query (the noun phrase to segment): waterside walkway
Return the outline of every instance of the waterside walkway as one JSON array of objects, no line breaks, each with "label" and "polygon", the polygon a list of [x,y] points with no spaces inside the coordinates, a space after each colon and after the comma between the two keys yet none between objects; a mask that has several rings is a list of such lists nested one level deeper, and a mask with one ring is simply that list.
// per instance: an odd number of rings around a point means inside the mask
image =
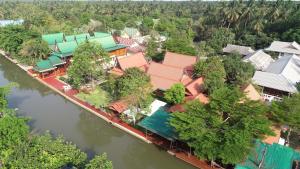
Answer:
[{"label": "waterside walkway", "polygon": [[205,169],[213,169],[206,161],[201,160],[185,151],[180,151],[176,149],[170,149],[170,143],[166,140],[161,138],[154,135],[147,135],[143,132],[131,126],[123,121],[117,117],[108,113],[104,112],[77,98],[75,96],[79,91],[72,89],[65,92],[63,86],[65,86],[65,83],[55,78],[51,77],[45,79],[41,79],[33,75],[29,70],[28,72],[28,67],[23,66],[19,64],[14,60],[8,57],[4,52],[0,50],[0,54],[9,60],[14,63],[29,74],[33,78],[44,84],[64,97],[75,104],[85,109],[106,121],[110,124],[148,143],[152,143],[166,150],[170,154],[194,166],[198,168]]}]

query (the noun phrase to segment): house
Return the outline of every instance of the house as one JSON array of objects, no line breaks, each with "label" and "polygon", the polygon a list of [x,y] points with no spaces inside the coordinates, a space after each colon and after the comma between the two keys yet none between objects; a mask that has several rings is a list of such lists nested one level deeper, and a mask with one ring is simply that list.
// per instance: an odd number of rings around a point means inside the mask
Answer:
[{"label": "house", "polygon": [[33,69],[34,72],[38,73],[38,76],[41,78],[45,78],[55,76],[59,74],[59,75],[64,74],[66,69],[65,64],[66,62],[61,59],[58,57],[54,55],[52,55],[45,60],[39,60],[41,61],[37,62]]},{"label": "house", "polygon": [[251,53],[245,56],[243,59],[244,62],[249,62],[254,66],[256,70],[265,70],[270,64],[270,63],[274,62],[274,59],[269,55],[264,52],[262,51],[264,50],[259,50],[252,53]]},{"label": "house", "polygon": [[274,62],[273,62],[263,71],[256,71],[252,79],[254,83],[262,87],[263,87],[263,91],[264,100],[272,101],[273,99],[281,100],[281,96],[285,95],[289,95],[293,93],[297,93],[298,92],[296,86],[295,88],[296,83],[300,81],[300,59],[298,56],[294,55],[284,55]]},{"label": "house", "polygon": [[274,41],[274,43],[273,41],[269,47],[265,49],[266,51],[275,52],[279,53],[279,56],[290,55],[294,55],[292,54],[299,55],[300,57],[300,46],[297,42],[293,41],[295,42],[286,42],[278,41]]},{"label": "house", "polygon": [[142,45],[138,43],[135,39],[125,38],[117,36],[116,38],[115,36],[116,41],[120,44],[122,44],[126,46],[128,52],[134,54],[134,53],[143,52],[146,50],[145,46]]},{"label": "house", "polygon": [[125,27],[121,32],[121,37],[126,38],[136,38],[141,36],[141,34],[137,28]]},{"label": "house", "polygon": [[19,19],[17,20],[0,20],[0,27],[3,27],[11,25],[21,25],[25,22],[24,21],[23,19]]},{"label": "house", "polygon": [[181,69],[184,69],[184,71],[189,71],[193,70],[193,66],[197,61],[197,57],[193,56],[186,55],[170,52],[166,52],[165,55],[164,59],[162,63],[162,64],[173,67]]},{"label": "house", "polygon": [[295,169],[299,168],[300,154],[300,153],[289,147],[288,147],[274,143],[270,145],[270,144],[263,143],[260,141],[256,141],[255,146],[251,152],[250,150],[250,153],[245,161],[235,166],[235,169],[289,169]]},{"label": "house", "polygon": [[223,51],[222,49],[223,53],[237,53],[243,56],[245,56],[255,52],[251,47],[243,46],[228,44],[227,45],[224,49],[223,47]]},{"label": "house", "polygon": [[123,75],[124,71],[129,68],[136,67],[141,69],[142,71],[146,72],[146,71],[148,67],[148,63],[145,58],[143,53],[141,52],[131,55],[122,57],[117,57],[117,66],[110,70],[110,73],[117,75]]}]

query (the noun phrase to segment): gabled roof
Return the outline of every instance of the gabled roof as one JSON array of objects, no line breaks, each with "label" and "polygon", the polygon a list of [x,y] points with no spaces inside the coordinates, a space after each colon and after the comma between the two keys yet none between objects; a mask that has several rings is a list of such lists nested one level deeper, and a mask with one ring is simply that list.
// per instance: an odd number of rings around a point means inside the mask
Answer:
[{"label": "gabled roof", "polygon": [[55,43],[62,43],[64,40],[64,34],[62,33],[56,33],[54,34],[50,34],[42,35],[42,40],[46,41],[48,44],[49,45],[55,45]]},{"label": "gabled roof", "polygon": [[244,86],[243,85],[242,90],[246,97],[247,98],[250,100],[257,101],[257,100],[261,100],[262,98],[258,91],[256,90],[252,84],[249,84]]},{"label": "gabled roof", "polygon": [[112,36],[110,36],[112,35],[103,37],[99,38],[96,38],[98,37],[90,39],[89,41],[98,43],[99,44],[105,49],[110,48],[117,46]]},{"label": "gabled roof", "polygon": [[260,86],[266,87],[274,89],[291,93],[296,93],[297,91],[296,87],[287,79],[282,75],[280,74],[269,73],[269,72],[256,71],[252,79],[254,83]]},{"label": "gabled roof", "polygon": [[117,36],[116,39],[117,42],[124,45],[128,47],[133,45],[135,42],[134,40],[129,38],[125,38]]},{"label": "gabled roof", "polygon": [[104,32],[94,32],[94,36],[97,38],[103,38],[101,37],[111,36],[111,34]]},{"label": "gabled roof", "polygon": [[68,42],[73,41],[75,40],[75,36],[73,35],[67,35],[69,36],[65,36],[65,40]]},{"label": "gabled roof", "polygon": [[187,92],[193,96],[195,96],[201,93],[202,91],[203,93],[204,85],[204,81],[203,77],[201,77],[199,78],[194,80],[190,83],[185,86],[186,90],[187,90]]},{"label": "gabled roof", "polygon": [[164,65],[166,65],[178,68],[189,68],[193,66],[197,61],[197,57],[196,56],[192,56],[186,55],[175,53],[170,52],[166,52],[163,62]]},{"label": "gabled roof", "polygon": [[78,45],[77,45],[76,41],[69,41],[71,42],[57,43],[57,46],[60,53],[64,54],[68,54],[72,55],[73,51],[74,52]]},{"label": "gabled roof", "polygon": [[276,61],[271,63],[265,71],[271,73],[277,74],[281,74],[293,84],[294,84],[300,81],[300,57],[299,57],[295,55],[290,56],[286,55],[281,57],[277,60]]},{"label": "gabled roof", "polygon": [[81,38],[86,39],[92,38],[91,37],[89,33],[82,33],[84,34],[80,34],[74,35],[76,39],[83,39]]},{"label": "gabled roof", "polygon": [[48,57],[48,59],[52,64],[54,66],[62,65],[66,63],[65,61],[62,61],[59,57],[55,55],[50,55],[52,56]]},{"label": "gabled roof", "polygon": [[243,46],[228,44],[227,45],[224,49],[223,47],[223,52],[226,53],[238,53],[245,56],[246,55],[250,54],[254,52],[255,52],[251,47]]},{"label": "gabled roof", "polygon": [[246,62],[250,62],[256,69],[257,70],[264,70],[269,66],[271,62],[275,62],[274,61],[271,56],[263,52],[263,50],[259,50],[253,53],[249,54],[242,59]]},{"label": "gabled roof", "polygon": [[297,42],[293,41],[295,42],[285,42],[279,41],[276,41],[272,42],[270,46],[264,50],[270,51],[284,53],[295,54],[300,55],[300,46]]},{"label": "gabled roof", "polygon": [[134,28],[125,27],[123,31],[125,32],[123,33],[126,33],[129,37],[133,37],[134,36],[138,33],[139,33],[138,29]]},{"label": "gabled roof", "polygon": [[173,84],[181,82],[182,79],[184,74],[184,70],[162,64],[151,62],[148,69],[147,74],[150,75],[151,81],[152,84],[155,89],[158,89],[165,90],[171,87]]},{"label": "gabled roof", "polygon": [[120,58],[119,57],[117,58],[120,68],[124,71],[129,68],[136,67],[142,67],[148,64],[144,56],[144,54],[140,52],[141,53],[138,53],[133,55]]},{"label": "gabled roof", "polygon": [[53,65],[50,60],[39,60],[41,61],[37,62],[35,67],[34,68],[35,71],[42,73],[42,72],[46,72],[52,70],[53,70],[57,67],[53,66]]}]

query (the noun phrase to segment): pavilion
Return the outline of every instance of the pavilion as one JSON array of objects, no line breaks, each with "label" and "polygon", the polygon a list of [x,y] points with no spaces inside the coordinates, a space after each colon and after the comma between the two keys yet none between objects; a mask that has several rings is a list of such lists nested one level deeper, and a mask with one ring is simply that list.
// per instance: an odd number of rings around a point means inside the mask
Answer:
[{"label": "pavilion", "polygon": [[40,61],[36,63],[35,68],[34,66],[33,71],[37,72],[38,73],[40,78],[44,78],[54,76],[65,73],[65,64],[66,62],[62,60],[58,57],[54,55],[52,55],[45,60],[40,60]]}]

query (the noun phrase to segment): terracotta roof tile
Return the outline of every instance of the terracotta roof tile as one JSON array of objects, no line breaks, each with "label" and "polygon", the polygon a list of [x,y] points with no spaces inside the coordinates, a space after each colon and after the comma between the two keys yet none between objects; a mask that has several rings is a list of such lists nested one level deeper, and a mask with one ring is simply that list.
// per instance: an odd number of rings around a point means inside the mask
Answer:
[{"label": "terracotta roof tile", "polygon": [[145,58],[143,53],[139,52],[141,53],[136,53],[136,54],[120,58],[117,58],[119,64],[121,69],[124,71],[129,68],[136,67],[143,67],[148,64]]},{"label": "terracotta roof tile", "polygon": [[170,52],[166,52],[163,62],[164,65],[167,65],[179,68],[186,69],[191,69],[192,66],[197,62],[197,58],[196,56],[192,56],[180,54]]},{"label": "terracotta roof tile", "polygon": [[117,112],[120,113],[125,112],[123,111],[127,110],[128,106],[126,102],[122,100],[120,100],[115,102],[114,102],[109,105],[108,107],[109,109]]},{"label": "terracotta roof tile", "polygon": [[203,89],[204,81],[203,77],[199,77],[201,78],[196,79],[190,83],[186,85],[186,89],[188,93],[194,96],[198,95],[199,93],[203,92]]}]

